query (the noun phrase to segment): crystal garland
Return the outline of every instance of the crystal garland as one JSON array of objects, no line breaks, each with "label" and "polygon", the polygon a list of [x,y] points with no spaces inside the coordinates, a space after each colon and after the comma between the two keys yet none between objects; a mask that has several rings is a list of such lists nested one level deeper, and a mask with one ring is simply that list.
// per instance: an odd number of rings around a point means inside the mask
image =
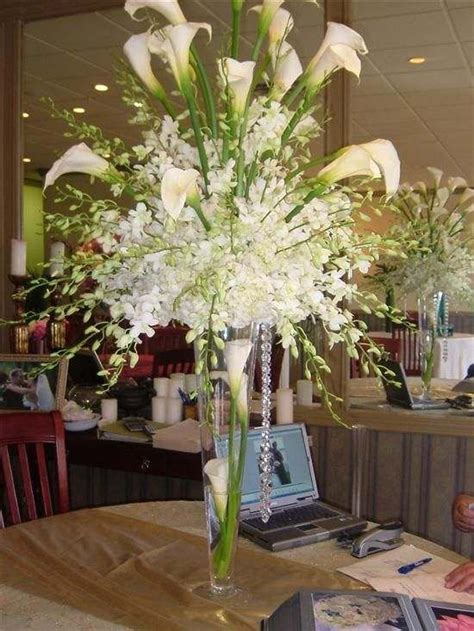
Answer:
[{"label": "crystal garland", "polygon": [[443,343],[442,356],[443,362],[447,362],[448,358],[448,339],[447,341],[449,322],[449,299],[447,294],[445,292],[444,297],[444,302],[443,325]]},{"label": "crystal garland", "polygon": [[271,343],[272,337],[270,326],[266,323],[261,323],[261,360],[262,382],[262,432],[260,450],[261,451],[259,460],[260,478],[261,518],[264,523],[268,522],[271,515],[271,503],[270,499],[272,488],[272,477],[273,467],[270,434],[271,402],[271,357],[272,347]]}]

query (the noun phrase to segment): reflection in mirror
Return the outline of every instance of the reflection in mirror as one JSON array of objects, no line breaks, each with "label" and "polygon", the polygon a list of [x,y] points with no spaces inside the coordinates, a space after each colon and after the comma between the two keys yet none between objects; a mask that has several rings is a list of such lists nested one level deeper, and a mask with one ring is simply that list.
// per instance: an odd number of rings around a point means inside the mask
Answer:
[{"label": "reflection in mirror", "polygon": [[[474,186],[474,92],[472,80],[474,30],[474,4],[469,0],[426,0],[422,2],[382,0],[377,1],[352,0],[353,28],[362,34],[370,52],[363,60],[360,86],[352,82],[350,110],[351,114],[351,143],[362,143],[377,137],[392,140],[401,158],[401,182],[407,182],[420,189],[419,181],[425,182],[428,189],[428,213],[432,205],[434,179],[426,167],[436,167],[446,174],[441,185],[446,186],[448,177],[460,177],[459,187],[446,204],[447,209],[468,208],[469,204],[458,206],[465,188]],[[459,380],[464,377],[469,364],[474,363],[474,325],[472,302],[452,302],[441,305],[451,336],[439,345],[435,375]],[[416,327],[418,321],[417,297],[423,288],[406,293],[399,288],[395,290],[395,305],[412,318]],[[371,227],[382,233],[397,219],[393,213],[385,210],[381,216],[371,215]],[[396,334],[385,330],[385,322],[377,317],[361,315],[368,323],[373,336],[391,337]],[[413,336],[403,336],[400,354],[411,352],[414,362],[418,356],[420,341]],[[474,212],[465,217],[465,238],[474,237]],[[444,220],[443,202],[434,202],[434,210],[441,213],[439,221]],[[420,374],[421,366],[406,366],[407,373],[415,368],[415,374]],[[415,205],[415,213],[420,212],[420,205]]]}]

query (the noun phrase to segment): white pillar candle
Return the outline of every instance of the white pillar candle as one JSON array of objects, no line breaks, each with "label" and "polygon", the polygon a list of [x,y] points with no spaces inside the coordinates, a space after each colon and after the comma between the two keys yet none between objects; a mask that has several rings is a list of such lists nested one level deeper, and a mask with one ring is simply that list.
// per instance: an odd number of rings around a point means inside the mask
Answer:
[{"label": "white pillar candle", "polygon": [[180,399],[179,389],[184,390],[184,380],[182,381],[175,379],[170,379],[169,383],[168,392],[168,396],[169,398]]},{"label": "white pillar candle", "polygon": [[26,241],[17,239],[11,239],[11,259],[10,274],[13,276],[19,276],[21,277],[26,276]]},{"label": "white pillar candle", "polygon": [[117,399],[109,398],[111,399],[101,399],[101,413],[102,419],[109,422],[113,422],[117,421],[118,417],[118,403]]},{"label": "white pillar candle", "polygon": [[170,379],[172,382],[176,382],[178,383],[180,388],[184,391],[185,389],[185,373],[173,373],[170,375]]},{"label": "white pillar candle", "polygon": [[154,422],[165,423],[167,422],[167,405],[168,399],[164,397],[159,397],[157,396],[152,398],[152,419]]},{"label": "white pillar candle", "polygon": [[187,393],[193,392],[198,389],[197,388],[197,376],[194,374],[186,374],[185,377],[185,389]]},{"label": "white pillar candle", "polygon": [[50,250],[50,265],[49,272],[51,276],[59,276],[63,275],[64,271],[65,244],[59,241],[57,242],[52,242]]},{"label": "white pillar candle", "polygon": [[276,420],[277,424],[284,424],[293,422],[293,390],[290,388],[282,388],[276,390]]},{"label": "white pillar candle", "polygon": [[169,386],[170,380],[166,377],[159,377],[153,379],[153,386],[157,397],[168,397],[169,393]]},{"label": "white pillar candle", "polygon": [[174,424],[183,421],[183,404],[181,400],[182,399],[170,398],[167,401],[167,423]]},{"label": "white pillar candle", "polygon": [[[284,351],[281,368],[280,376],[280,380],[278,386],[280,388],[288,388],[290,383],[290,352],[288,347]],[[277,386],[277,384],[273,384],[273,387]]]},{"label": "white pillar candle", "polygon": [[297,404],[300,405],[308,406],[312,405],[313,387],[313,383],[309,380],[297,380]]}]

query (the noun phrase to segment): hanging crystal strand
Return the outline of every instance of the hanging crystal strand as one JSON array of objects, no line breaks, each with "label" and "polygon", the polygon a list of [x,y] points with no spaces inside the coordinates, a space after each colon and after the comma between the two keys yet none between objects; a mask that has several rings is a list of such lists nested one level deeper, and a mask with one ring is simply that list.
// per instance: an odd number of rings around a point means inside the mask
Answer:
[{"label": "hanging crystal strand", "polygon": [[447,362],[448,358],[448,339],[447,341],[449,322],[449,299],[447,294],[445,292],[444,297],[443,332],[443,345],[442,356],[443,362]]},{"label": "hanging crystal strand", "polygon": [[261,360],[262,382],[262,432],[260,449],[261,451],[259,460],[260,478],[261,518],[263,522],[267,523],[271,515],[270,499],[272,488],[272,478],[273,466],[270,435],[271,399],[271,368],[272,336],[270,327],[268,323],[262,323],[261,328]]}]

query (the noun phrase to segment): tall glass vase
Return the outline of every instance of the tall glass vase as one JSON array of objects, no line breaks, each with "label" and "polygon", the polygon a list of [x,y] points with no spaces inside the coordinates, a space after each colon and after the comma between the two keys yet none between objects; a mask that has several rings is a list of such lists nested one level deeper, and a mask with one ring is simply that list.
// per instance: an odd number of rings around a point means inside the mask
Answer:
[{"label": "tall glass vase", "polygon": [[244,328],[226,328],[217,335],[208,332],[195,342],[196,364],[200,373],[198,379],[199,417],[201,424],[201,444],[210,577],[210,586],[203,589],[215,596],[225,597],[233,595],[237,590],[233,578],[234,562],[238,532],[239,515],[249,420],[250,399],[254,376],[255,358],[259,328],[256,323]]},{"label": "tall glass vase", "polygon": [[440,320],[441,316],[440,309],[443,303],[443,292],[437,292],[430,294],[423,294],[418,297],[418,305],[419,337],[422,386],[422,398],[426,400],[431,399],[431,385],[435,358],[436,340],[438,333]]}]

